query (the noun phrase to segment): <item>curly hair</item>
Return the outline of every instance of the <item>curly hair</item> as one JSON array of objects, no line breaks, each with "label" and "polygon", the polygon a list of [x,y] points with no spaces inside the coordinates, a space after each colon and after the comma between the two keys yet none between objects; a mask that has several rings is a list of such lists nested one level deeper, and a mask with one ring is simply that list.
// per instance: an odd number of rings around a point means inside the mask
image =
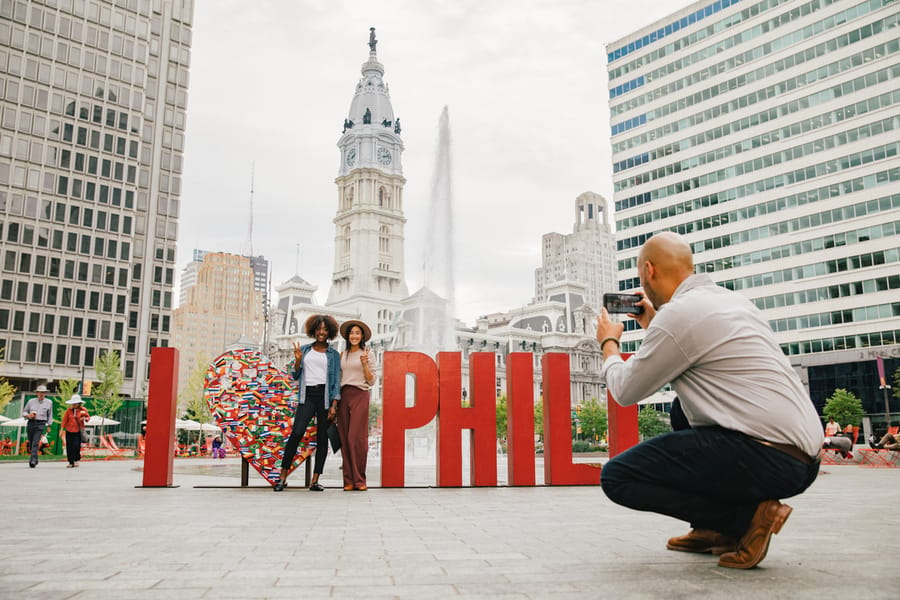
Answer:
[{"label": "curly hair", "polygon": [[319,314],[320,315],[314,315],[308,318],[305,324],[306,333],[308,337],[315,338],[315,331],[324,323],[328,332],[327,339],[330,341],[337,337],[339,331],[339,327],[337,321],[332,316]]}]

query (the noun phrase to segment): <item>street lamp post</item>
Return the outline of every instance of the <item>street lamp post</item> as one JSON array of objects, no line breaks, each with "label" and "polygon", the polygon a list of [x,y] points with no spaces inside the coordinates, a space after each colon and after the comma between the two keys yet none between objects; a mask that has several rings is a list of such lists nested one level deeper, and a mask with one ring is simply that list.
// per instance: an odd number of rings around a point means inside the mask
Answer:
[{"label": "street lamp post", "polygon": [[877,356],[876,361],[880,385],[879,387],[883,392],[884,407],[885,413],[885,427],[888,428],[891,426],[890,419],[890,412],[889,395],[888,390],[892,389],[890,385],[888,385],[885,375],[884,365],[882,356]]}]

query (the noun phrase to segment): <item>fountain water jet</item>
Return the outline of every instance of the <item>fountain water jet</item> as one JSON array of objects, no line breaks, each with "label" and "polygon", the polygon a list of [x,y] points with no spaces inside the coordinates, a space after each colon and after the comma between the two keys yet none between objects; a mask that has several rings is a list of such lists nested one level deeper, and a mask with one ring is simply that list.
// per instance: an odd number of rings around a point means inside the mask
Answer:
[{"label": "fountain water jet", "polygon": [[431,195],[426,229],[425,248],[423,254],[423,287],[403,302],[404,306],[397,324],[397,331],[392,349],[419,351],[434,357],[438,351],[456,350],[454,307],[454,268],[451,161],[451,143],[448,106],[444,106],[439,120],[437,149],[431,188]]},{"label": "fountain water jet", "polygon": [[[439,120],[438,138],[426,228],[425,248],[423,254],[423,287],[402,302],[402,307],[395,324],[396,329],[391,349],[399,351],[417,351],[436,358],[437,352],[458,350],[455,334],[454,301],[454,267],[452,197],[451,144],[448,107],[444,106]],[[427,426],[406,433],[406,462],[414,468],[434,472],[435,458],[435,421]],[[406,405],[411,406],[414,401],[412,376],[408,376],[406,390]]]}]

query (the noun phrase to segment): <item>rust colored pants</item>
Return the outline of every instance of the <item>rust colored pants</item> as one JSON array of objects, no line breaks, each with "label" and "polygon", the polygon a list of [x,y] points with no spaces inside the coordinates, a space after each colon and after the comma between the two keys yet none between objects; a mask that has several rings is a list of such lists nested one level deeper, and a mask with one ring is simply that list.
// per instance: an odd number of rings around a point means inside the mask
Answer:
[{"label": "rust colored pants", "polygon": [[350,385],[341,387],[341,399],[338,406],[337,417],[337,424],[341,440],[341,451],[343,462],[343,476],[344,486],[353,486],[357,488],[366,485],[366,471],[368,447],[368,429],[370,392]]}]

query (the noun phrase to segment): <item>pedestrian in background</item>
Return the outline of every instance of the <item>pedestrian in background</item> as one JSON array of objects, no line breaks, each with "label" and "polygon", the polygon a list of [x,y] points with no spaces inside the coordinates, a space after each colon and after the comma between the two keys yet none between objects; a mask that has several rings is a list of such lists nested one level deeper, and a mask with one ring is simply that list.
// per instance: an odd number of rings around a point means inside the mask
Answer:
[{"label": "pedestrian in background", "polygon": [[29,399],[24,408],[22,416],[27,419],[26,432],[30,451],[29,468],[37,467],[42,435],[46,434],[53,422],[53,408],[52,401],[46,397],[47,389],[46,385],[39,385],[35,392],[37,396]]},{"label": "pedestrian in background", "polygon": [[68,468],[78,467],[81,459],[81,447],[83,439],[85,426],[90,417],[87,410],[83,406],[83,401],[80,395],[74,394],[66,403],[69,407],[62,416],[61,428],[65,436],[67,460],[68,460]]}]

